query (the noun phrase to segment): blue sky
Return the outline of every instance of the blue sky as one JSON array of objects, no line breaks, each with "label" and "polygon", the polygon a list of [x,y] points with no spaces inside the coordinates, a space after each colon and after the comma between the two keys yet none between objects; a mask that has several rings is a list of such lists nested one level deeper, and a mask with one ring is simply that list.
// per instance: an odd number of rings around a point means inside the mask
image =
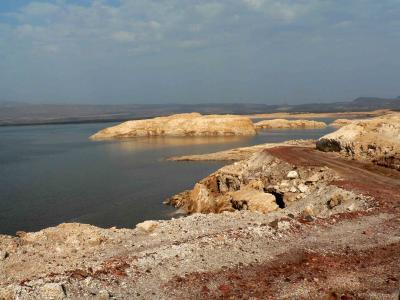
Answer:
[{"label": "blue sky", "polygon": [[319,101],[349,100],[361,95],[391,97],[400,96],[400,0],[226,0],[222,1],[196,0],[88,0],[84,1],[60,0],[51,1],[1,0],[0,8],[0,100],[40,103],[163,103],[173,102],[186,103],[219,102],[297,103]]}]

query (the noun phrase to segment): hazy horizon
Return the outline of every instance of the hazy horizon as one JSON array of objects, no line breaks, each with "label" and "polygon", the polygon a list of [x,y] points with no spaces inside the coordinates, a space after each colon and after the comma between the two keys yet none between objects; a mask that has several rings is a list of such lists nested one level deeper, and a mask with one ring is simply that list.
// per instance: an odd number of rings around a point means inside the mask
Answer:
[{"label": "hazy horizon", "polygon": [[258,105],[287,106],[300,105],[323,104],[350,103],[359,98],[365,98],[388,99],[400,99],[400,96],[394,97],[390,97],[386,98],[377,96],[361,96],[353,99],[337,100],[327,100],[313,101],[289,102],[277,103],[264,101],[254,102],[234,102],[230,101],[224,102],[205,102],[207,101],[199,102],[168,102],[162,103],[154,102],[150,103],[138,102],[120,102],[114,103],[110,102],[98,103],[94,102],[90,103],[86,102],[80,102],[82,103],[72,101],[68,102],[40,102],[18,101],[9,101],[0,99],[0,104],[13,105],[49,105],[72,106],[116,106],[128,106],[132,105],[153,106],[163,106],[186,105],[192,105],[196,106],[204,104],[207,105]]},{"label": "hazy horizon", "polygon": [[192,104],[208,103],[293,104],[323,102],[350,101],[360,96],[391,98],[399,96],[400,61],[397,56],[400,43],[400,3],[396,0],[351,0],[347,1],[291,0],[184,1],[180,0],[161,1],[97,0],[90,1],[63,0],[5,0],[0,2],[0,101],[53,104]]}]

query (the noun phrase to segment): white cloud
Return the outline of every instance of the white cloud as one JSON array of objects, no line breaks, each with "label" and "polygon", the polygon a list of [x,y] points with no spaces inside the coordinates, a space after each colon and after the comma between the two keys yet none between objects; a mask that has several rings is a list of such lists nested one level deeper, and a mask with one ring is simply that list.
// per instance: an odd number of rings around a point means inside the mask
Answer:
[{"label": "white cloud", "polygon": [[40,16],[52,14],[56,13],[60,8],[58,5],[50,4],[52,3],[40,2],[32,2],[22,8],[22,13],[28,15]]},{"label": "white cloud", "polygon": [[351,26],[352,26],[352,22],[348,20],[344,20],[346,21],[341,21],[335,24],[334,23],[334,27],[338,28],[342,28],[345,29]]},{"label": "white cloud", "polygon": [[16,27],[14,32],[14,36],[17,38],[24,40],[36,40],[45,36],[47,31],[46,27],[36,26],[34,26],[30,24],[24,24]]},{"label": "white cloud", "polygon": [[315,0],[302,1],[302,0],[297,1],[279,0],[243,0],[244,4],[255,11],[261,12],[272,19],[277,19],[282,20],[287,22],[291,22],[307,14],[312,12],[313,9],[321,5],[321,1]]},{"label": "white cloud", "polygon": [[257,10],[261,8],[263,5],[265,1],[263,0],[243,0],[245,4],[247,4],[249,7]]},{"label": "white cloud", "polygon": [[136,36],[135,33],[126,31],[117,31],[119,32],[114,32],[112,35],[112,37],[115,41],[120,42],[131,42],[135,41]]},{"label": "white cloud", "polygon": [[44,45],[42,46],[42,50],[49,53],[57,53],[59,51],[59,47],[57,45],[53,45],[49,44],[50,45]]},{"label": "white cloud", "polygon": [[196,9],[203,17],[208,18],[213,18],[217,16],[222,12],[224,8],[223,4],[219,3],[203,3],[195,6]]},{"label": "white cloud", "polygon": [[200,48],[206,46],[207,42],[203,40],[186,40],[178,42],[178,47],[183,48],[189,49],[194,48]]},{"label": "white cloud", "polygon": [[[267,33],[269,42],[275,38],[282,40],[286,35],[280,38],[282,32],[292,31],[294,36],[299,29],[282,26],[288,24],[298,24],[300,29],[313,22],[319,23],[313,29],[330,28],[344,20],[326,20],[323,15],[334,5],[334,1],[306,0],[256,0],[226,1],[204,0],[194,5],[192,1],[176,0],[162,1],[140,0],[122,0],[113,6],[106,1],[93,1],[87,6],[72,4],[68,1],[60,0],[50,2],[42,2],[34,1],[15,12],[9,12],[9,16],[16,15],[17,24],[8,24],[14,37],[25,40],[27,48],[31,45],[55,45],[59,51],[73,51],[79,52],[79,48],[85,48],[88,53],[95,52],[100,53],[101,49],[109,53],[132,51],[133,44],[136,49],[153,49],[184,48],[188,49],[208,46],[212,47],[235,43],[240,44],[258,40],[260,36]],[[356,15],[361,12],[345,10],[347,15]],[[4,38],[10,34],[3,33],[0,39]]]}]

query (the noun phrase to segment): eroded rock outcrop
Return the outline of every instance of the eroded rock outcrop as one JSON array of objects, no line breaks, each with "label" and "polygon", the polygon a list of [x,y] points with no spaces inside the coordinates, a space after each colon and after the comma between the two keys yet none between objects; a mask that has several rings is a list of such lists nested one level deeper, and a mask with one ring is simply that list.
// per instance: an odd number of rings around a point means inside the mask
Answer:
[{"label": "eroded rock outcrop", "polygon": [[303,212],[306,203],[315,205],[315,209],[320,215],[322,210],[327,209],[327,204],[332,194],[337,192],[335,188],[329,186],[330,182],[338,178],[335,172],[329,168],[307,167],[295,167],[291,164],[279,159],[275,156],[270,154],[267,149],[253,154],[250,158],[225,166],[197,183],[192,190],[185,191],[168,199],[166,203],[182,209],[188,213],[220,213],[225,211],[246,210],[268,213],[283,208],[292,207],[294,213]]},{"label": "eroded rock outcrop", "polygon": [[345,126],[334,132],[324,136],[318,140],[316,145],[318,150],[325,151],[332,151],[339,152],[345,156],[353,159],[366,160],[371,161],[377,164],[400,170],[400,113],[395,113],[383,116],[367,120],[363,120],[355,121],[350,124]]},{"label": "eroded rock outcrop", "polygon": [[270,120],[265,120],[255,123],[256,130],[257,129],[315,129],[328,127],[326,123],[312,120],[298,120],[278,119],[274,119]]},{"label": "eroded rock outcrop", "polygon": [[178,114],[169,116],[143,120],[138,120],[128,121],[118,125],[104,129],[91,136],[92,140],[127,138],[145,136],[242,136],[255,135],[256,133],[254,126],[250,118],[232,115],[202,115],[198,113],[189,113],[185,114]]}]

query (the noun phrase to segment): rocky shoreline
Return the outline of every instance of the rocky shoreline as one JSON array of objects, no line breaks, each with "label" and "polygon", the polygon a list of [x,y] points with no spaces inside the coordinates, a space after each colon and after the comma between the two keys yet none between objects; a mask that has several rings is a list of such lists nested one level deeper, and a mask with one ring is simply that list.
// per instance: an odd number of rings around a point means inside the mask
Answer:
[{"label": "rocky shoreline", "polygon": [[[220,213],[224,211],[247,210],[264,213],[274,211],[284,207],[291,213],[296,216],[300,214],[307,215],[325,215],[329,206],[333,207],[336,202],[348,202],[354,209],[361,204],[357,195],[351,195],[330,185],[330,183],[341,178],[334,171],[328,168],[295,166],[280,159],[269,153],[268,149],[277,149],[271,147],[263,150],[253,155],[249,158],[224,167],[197,183],[192,190],[185,191],[168,199],[165,203],[181,209],[188,213]],[[283,148],[291,146],[280,146]],[[346,210],[345,206],[341,207]]]},{"label": "rocky shoreline", "polygon": [[[78,223],[63,224],[33,233],[18,232],[16,237],[0,235],[0,299],[249,299],[398,299],[400,286],[400,172],[370,159],[362,159],[362,153],[350,157],[340,149],[323,149],[330,152],[318,151],[313,141],[294,141],[278,144],[260,145],[193,157],[192,160],[211,159],[236,160],[197,183],[192,190],[183,192],[169,199],[168,203],[186,211],[190,216],[164,221],[148,221],[138,224],[135,229],[102,228]],[[382,141],[396,150],[397,115],[387,118],[378,118],[366,123],[351,124],[321,140],[329,138],[332,144],[344,145],[342,141],[344,134],[362,128],[362,135],[352,134],[346,135],[347,149],[356,149],[365,142]],[[386,133],[387,139],[382,134],[382,127]],[[191,160],[187,157],[174,160]],[[376,133],[382,136],[376,140]]]},{"label": "rocky shoreline", "polygon": [[[249,298],[262,299],[313,298],[342,299],[397,299],[400,276],[400,176],[397,171],[377,166],[373,178],[367,163],[353,162],[342,167],[344,159],[333,153],[322,153],[308,147],[284,146],[267,149],[262,153],[263,157],[275,160],[276,166],[285,168],[275,175],[285,174],[285,181],[273,187],[288,195],[295,185],[299,196],[303,178],[308,189],[300,199],[284,199],[285,207],[279,207],[267,213],[254,212],[243,208],[216,214],[193,214],[187,217],[165,221],[150,221],[138,224],[136,229],[99,228],[83,224],[63,224],[34,233],[19,232],[16,237],[0,236],[1,257],[0,262],[0,299],[70,299],[83,298],[106,299],[172,299]],[[320,160],[312,161],[316,156],[315,152],[321,155]],[[323,165],[332,160],[335,164],[328,167]],[[247,171],[253,165],[247,161]],[[254,166],[255,160],[250,158]]]}]

